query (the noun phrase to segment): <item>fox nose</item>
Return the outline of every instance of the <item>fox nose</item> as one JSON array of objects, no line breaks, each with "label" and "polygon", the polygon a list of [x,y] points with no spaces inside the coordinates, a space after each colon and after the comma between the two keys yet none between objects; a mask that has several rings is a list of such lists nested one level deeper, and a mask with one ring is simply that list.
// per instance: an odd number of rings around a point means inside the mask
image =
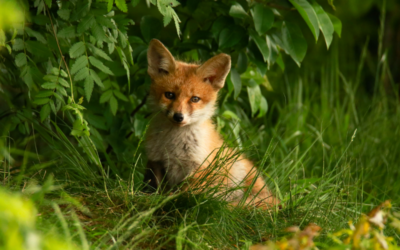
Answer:
[{"label": "fox nose", "polygon": [[179,123],[183,121],[184,117],[182,113],[176,113],[173,115],[173,119],[177,122],[179,122]]}]

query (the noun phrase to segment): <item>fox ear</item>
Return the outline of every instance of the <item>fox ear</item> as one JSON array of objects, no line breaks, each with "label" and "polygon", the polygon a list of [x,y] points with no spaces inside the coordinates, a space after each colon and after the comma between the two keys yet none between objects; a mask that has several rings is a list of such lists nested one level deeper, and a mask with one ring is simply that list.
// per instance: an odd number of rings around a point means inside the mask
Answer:
[{"label": "fox ear", "polygon": [[156,39],[152,39],[150,42],[147,54],[148,66],[148,73],[151,77],[155,77],[159,76],[163,74],[168,74],[174,71],[175,69],[175,61],[172,55],[169,51],[160,41]]},{"label": "fox ear", "polygon": [[196,73],[199,76],[203,79],[203,81],[211,83],[216,89],[219,89],[223,87],[225,82],[226,77],[228,74],[230,70],[231,66],[231,59],[229,55],[225,54],[220,54],[218,55],[213,57],[207,61],[197,69]]}]

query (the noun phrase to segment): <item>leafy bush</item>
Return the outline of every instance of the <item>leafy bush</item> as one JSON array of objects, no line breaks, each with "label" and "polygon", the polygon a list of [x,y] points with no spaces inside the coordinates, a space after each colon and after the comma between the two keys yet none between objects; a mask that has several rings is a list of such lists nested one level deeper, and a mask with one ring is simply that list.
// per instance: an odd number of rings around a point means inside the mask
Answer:
[{"label": "leafy bush", "polygon": [[[38,120],[49,128],[61,122],[72,127],[70,131],[62,126],[65,133],[75,136],[91,161],[99,167],[106,161],[114,174],[125,175],[130,167],[121,163],[129,161],[145,129],[148,113],[145,103],[150,82],[146,69],[146,54],[148,42],[153,38],[159,38],[169,46],[175,55],[186,60],[206,60],[218,51],[232,55],[233,65],[221,103],[224,120],[218,119],[219,129],[227,123],[234,124],[238,118],[238,112],[248,113],[250,117],[263,117],[268,109],[268,101],[261,92],[271,90],[266,74],[268,69],[285,68],[286,52],[299,66],[307,51],[306,34],[312,34],[314,42],[323,34],[328,49],[331,44],[334,31],[340,35],[341,29],[340,21],[332,15],[326,13],[316,1],[310,2],[303,0],[268,2],[194,1],[175,1],[157,0],[147,1],[148,11],[144,2],[134,1],[127,3],[123,0],[114,1],[70,1],[60,2],[45,0],[19,3],[20,13],[25,13],[25,19],[1,30],[0,45],[8,49],[1,52],[3,60],[0,66],[3,72],[0,79],[6,91],[3,95],[7,105],[3,105],[2,126],[10,128],[2,132],[17,130],[23,135],[31,134],[31,120]],[[134,21],[122,13],[131,8],[133,12],[152,11],[156,7],[163,17],[158,14],[134,16],[139,21]],[[164,28],[171,22],[175,23],[175,35]],[[141,180],[139,171],[134,178]],[[22,90],[16,94],[15,88]],[[118,163],[114,163],[116,155]]]}]

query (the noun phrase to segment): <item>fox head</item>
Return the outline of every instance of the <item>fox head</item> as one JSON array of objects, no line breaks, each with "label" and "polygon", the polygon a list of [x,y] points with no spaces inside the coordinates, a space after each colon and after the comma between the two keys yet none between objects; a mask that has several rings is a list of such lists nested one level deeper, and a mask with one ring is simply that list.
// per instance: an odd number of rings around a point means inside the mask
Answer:
[{"label": "fox head", "polygon": [[201,65],[184,63],[176,60],[168,50],[159,40],[153,39],[150,43],[147,54],[148,64],[148,73],[152,79],[149,100],[156,111],[162,112],[172,123],[178,126],[184,126],[207,120],[213,116],[218,92],[224,85],[226,77],[231,67],[231,60],[229,55],[223,54],[216,55]]}]

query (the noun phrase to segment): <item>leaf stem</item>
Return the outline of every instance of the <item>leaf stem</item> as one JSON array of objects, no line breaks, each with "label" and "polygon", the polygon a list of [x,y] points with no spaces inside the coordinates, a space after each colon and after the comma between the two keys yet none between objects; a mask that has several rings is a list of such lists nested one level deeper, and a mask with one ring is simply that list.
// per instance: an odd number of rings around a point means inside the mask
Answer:
[{"label": "leaf stem", "polygon": [[54,36],[56,40],[57,44],[61,57],[68,72],[69,77],[71,86],[71,98],[73,103],[75,103],[74,98],[73,84],[71,74],[68,66],[65,60],[65,58],[62,53],[57,36],[55,32],[55,30],[52,19],[51,15],[48,8],[47,4],[45,4],[45,7],[47,11],[49,18],[50,19],[53,32]]}]

